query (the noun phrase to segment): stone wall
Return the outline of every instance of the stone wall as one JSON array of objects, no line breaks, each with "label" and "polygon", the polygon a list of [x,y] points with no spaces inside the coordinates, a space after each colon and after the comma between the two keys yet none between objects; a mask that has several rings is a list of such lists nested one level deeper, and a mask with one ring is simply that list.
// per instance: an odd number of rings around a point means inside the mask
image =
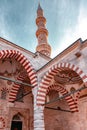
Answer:
[{"label": "stone wall", "polygon": [[[79,112],[75,113],[66,112],[62,111],[50,110],[45,108],[44,112],[45,118],[45,129],[48,130],[86,130],[87,128],[87,97],[80,99],[79,102]],[[49,107],[54,107],[59,106],[63,109],[67,110],[68,109],[68,105],[67,105],[66,101],[62,100],[60,101],[59,101],[56,103],[50,105]]]}]

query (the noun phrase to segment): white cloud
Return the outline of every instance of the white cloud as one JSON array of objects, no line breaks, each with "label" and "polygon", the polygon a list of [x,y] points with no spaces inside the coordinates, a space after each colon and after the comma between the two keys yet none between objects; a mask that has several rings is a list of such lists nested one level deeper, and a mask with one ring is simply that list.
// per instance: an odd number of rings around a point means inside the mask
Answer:
[{"label": "white cloud", "polygon": [[[67,29],[65,34],[63,38],[62,36],[62,39],[60,43],[58,41],[57,47],[55,48],[58,48],[54,51],[53,52],[52,57],[56,56],[57,54],[61,52],[70,45],[77,40],[77,39],[82,38],[82,40],[83,40],[87,39],[87,14],[86,9],[85,9],[82,7],[81,6],[78,18],[78,22],[77,22],[75,27],[72,27]],[[58,46],[59,43],[60,46]]]}]

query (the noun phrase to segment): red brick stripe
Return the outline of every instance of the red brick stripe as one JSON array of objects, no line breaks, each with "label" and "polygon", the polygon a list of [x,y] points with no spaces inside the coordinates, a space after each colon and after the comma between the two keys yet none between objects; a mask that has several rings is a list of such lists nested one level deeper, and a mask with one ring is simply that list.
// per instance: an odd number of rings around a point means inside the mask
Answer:
[{"label": "red brick stripe", "polygon": [[5,121],[3,117],[0,117],[0,121],[1,121],[3,125],[2,126],[2,130],[5,126]]}]

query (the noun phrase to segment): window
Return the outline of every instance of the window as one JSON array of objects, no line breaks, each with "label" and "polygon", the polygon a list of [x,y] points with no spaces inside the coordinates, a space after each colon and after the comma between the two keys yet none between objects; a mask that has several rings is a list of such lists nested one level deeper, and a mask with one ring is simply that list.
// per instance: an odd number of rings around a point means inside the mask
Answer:
[{"label": "window", "polygon": [[5,88],[4,87],[1,91],[1,99],[6,99],[7,93],[7,89]]},{"label": "window", "polygon": [[19,102],[23,102],[23,96],[25,92],[24,88],[25,87],[21,86],[20,87],[17,94],[16,99],[19,99],[17,101]]},{"label": "window", "polygon": [[20,115],[18,114],[16,115],[14,115],[12,120],[19,120],[20,122],[21,118],[20,120]]}]

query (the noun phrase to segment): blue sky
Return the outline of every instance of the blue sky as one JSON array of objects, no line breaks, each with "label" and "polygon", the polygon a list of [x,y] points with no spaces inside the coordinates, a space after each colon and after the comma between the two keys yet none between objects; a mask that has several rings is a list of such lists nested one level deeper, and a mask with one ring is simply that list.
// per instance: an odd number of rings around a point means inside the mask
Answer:
[{"label": "blue sky", "polygon": [[33,52],[35,52],[35,48],[37,44],[37,39],[35,35],[36,30],[37,28],[35,23],[36,15],[36,11],[38,6],[38,2],[40,1],[41,7],[43,8],[44,12],[44,16],[46,17],[47,21],[47,22],[46,26],[49,32],[48,41],[51,46],[52,46],[52,53],[51,57],[54,57],[70,45],[75,41],[80,38],[82,38],[82,40],[85,40],[87,37],[87,0],[4,0],[0,0],[0,37],[2,37],[12,42],[29,50]]}]

